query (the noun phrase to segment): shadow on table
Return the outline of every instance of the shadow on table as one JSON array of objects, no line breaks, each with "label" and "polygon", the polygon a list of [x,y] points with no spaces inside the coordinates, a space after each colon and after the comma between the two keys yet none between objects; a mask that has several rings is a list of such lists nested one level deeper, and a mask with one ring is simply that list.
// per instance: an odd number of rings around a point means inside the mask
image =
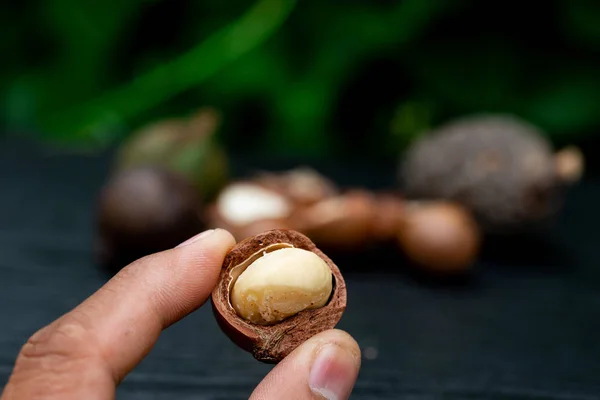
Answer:
[{"label": "shadow on table", "polygon": [[565,245],[550,231],[545,233],[526,233],[515,235],[488,235],[485,240],[479,257],[481,261],[491,263],[506,269],[517,269],[524,270],[529,273],[534,272],[559,274],[567,272],[569,266],[573,264],[573,256]]}]

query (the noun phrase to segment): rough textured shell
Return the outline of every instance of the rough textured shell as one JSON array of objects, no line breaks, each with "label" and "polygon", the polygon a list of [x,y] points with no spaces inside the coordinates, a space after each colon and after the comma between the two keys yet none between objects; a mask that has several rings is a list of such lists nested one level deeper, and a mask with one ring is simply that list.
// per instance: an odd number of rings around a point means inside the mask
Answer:
[{"label": "rough textured shell", "polygon": [[561,202],[562,194],[555,170],[553,150],[550,143],[539,129],[516,117],[508,115],[483,114],[459,118],[436,129],[415,142],[405,155],[400,176],[405,194],[408,198],[421,199],[443,199],[456,201],[468,207],[487,229],[496,230],[512,229],[530,221],[541,220],[554,213]]}]

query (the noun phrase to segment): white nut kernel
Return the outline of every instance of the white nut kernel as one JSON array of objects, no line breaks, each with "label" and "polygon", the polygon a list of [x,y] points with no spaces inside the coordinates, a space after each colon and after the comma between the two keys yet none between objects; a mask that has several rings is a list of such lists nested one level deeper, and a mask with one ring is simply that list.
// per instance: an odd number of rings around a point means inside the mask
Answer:
[{"label": "white nut kernel", "polygon": [[224,189],[217,200],[217,206],[221,214],[231,223],[240,226],[264,219],[277,219],[287,217],[291,212],[291,207],[288,201],[282,196],[272,191],[250,183],[235,183]]},{"label": "white nut kernel", "polygon": [[267,325],[279,322],[304,310],[320,308],[326,304],[332,292],[332,273],[326,262],[314,253],[306,250],[295,248],[284,248],[267,253],[249,265],[247,269],[240,274],[231,291],[231,303],[236,312],[243,318],[255,324]]}]

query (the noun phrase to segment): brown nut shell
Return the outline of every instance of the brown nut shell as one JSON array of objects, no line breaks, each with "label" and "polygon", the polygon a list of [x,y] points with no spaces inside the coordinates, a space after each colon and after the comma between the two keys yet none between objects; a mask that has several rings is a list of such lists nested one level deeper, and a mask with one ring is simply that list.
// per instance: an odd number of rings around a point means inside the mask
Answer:
[{"label": "brown nut shell", "polygon": [[337,186],[329,179],[312,168],[306,167],[296,167],[296,168],[278,173],[270,172],[263,172],[256,175],[253,180],[254,182],[279,193],[287,198],[298,207],[306,207],[340,194]]},{"label": "brown nut shell", "polygon": [[[271,230],[247,239],[237,244],[225,258],[218,283],[211,296],[213,312],[220,327],[233,342],[253,355],[257,360],[267,363],[277,363],[308,339],[318,333],[336,327],[346,307],[347,297],[345,282],[339,269],[330,258],[320,251],[310,239],[301,233],[291,230]],[[320,308],[305,310],[274,325],[256,325],[245,320],[236,313],[230,302],[230,290],[235,280],[251,262],[259,258],[264,251],[272,251],[288,247],[293,247],[311,251],[324,260],[332,271],[334,282],[331,298],[326,305]]]},{"label": "brown nut shell", "polygon": [[406,202],[400,194],[391,192],[384,192],[375,194],[375,203],[374,207],[375,211],[372,223],[371,232],[373,239],[382,242],[393,242],[396,238],[397,233],[401,230],[404,223]]},{"label": "brown nut shell", "polygon": [[96,214],[96,241],[95,254],[98,263],[113,270],[118,270],[137,259],[152,253],[165,250],[175,246],[203,229],[205,222],[202,217],[203,205],[197,193],[187,180],[169,170],[156,166],[138,166],[117,171],[105,184],[98,195]]},{"label": "brown nut shell", "polygon": [[304,209],[298,210],[291,218],[293,226],[299,231],[305,234],[321,247],[333,250],[356,250],[366,245],[371,239],[372,225],[376,214],[374,198],[370,192],[360,189],[352,189],[343,194],[326,199]]},{"label": "brown nut shell", "polygon": [[430,272],[447,274],[452,273],[461,273],[470,269],[478,256],[481,242],[481,236],[479,228],[474,218],[464,207],[456,203],[443,201],[410,202],[405,209],[404,223],[397,236],[399,245],[410,260],[422,268]]}]

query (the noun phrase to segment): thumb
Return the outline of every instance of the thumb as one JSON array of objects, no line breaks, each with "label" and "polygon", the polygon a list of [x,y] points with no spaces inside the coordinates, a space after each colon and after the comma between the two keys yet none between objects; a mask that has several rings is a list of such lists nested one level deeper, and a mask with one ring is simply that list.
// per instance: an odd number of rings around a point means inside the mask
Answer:
[{"label": "thumb", "polygon": [[348,334],[339,330],[329,330],[314,336],[297,348],[271,371],[253,392],[250,400],[293,399],[303,400],[308,399],[344,400],[349,398],[357,378],[360,366],[360,350],[355,340]]}]

